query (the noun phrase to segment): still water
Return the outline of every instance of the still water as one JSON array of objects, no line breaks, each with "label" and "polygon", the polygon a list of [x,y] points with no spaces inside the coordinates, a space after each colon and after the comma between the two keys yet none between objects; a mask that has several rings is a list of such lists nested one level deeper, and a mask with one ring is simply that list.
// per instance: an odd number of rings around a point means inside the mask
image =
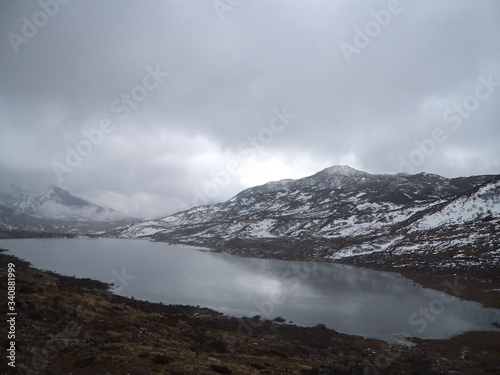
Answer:
[{"label": "still water", "polygon": [[258,315],[270,319],[280,316],[299,325],[312,326],[321,323],[339,332],[379,338],[392,342],[402,335],[426,338],[446,338],[469,330],[497,330],[491,323],[500,321],[500,310],[485,308],[474,302],[463,301],[433,290],[426,289],[393,273],[381,272],[330,263],[296,262],[238,257],[223,253],[213,253],[201,248],[150,242],[142,240],[97,239],[80,238],[76,239],[38,239],[2,240],[0,246],[15,255],[30,262],[37,268],[50,270],[66,275],[91,278],[114,284],[114,292],[119,295],[168,304],[197,305],[210,308],[237,317]]}]

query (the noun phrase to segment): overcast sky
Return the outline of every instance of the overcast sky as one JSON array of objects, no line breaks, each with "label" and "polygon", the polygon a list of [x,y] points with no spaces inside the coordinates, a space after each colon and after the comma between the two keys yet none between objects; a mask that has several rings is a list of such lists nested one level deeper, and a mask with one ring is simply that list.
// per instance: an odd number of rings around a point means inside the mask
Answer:
[{"label": "overcast sky", "polygon": [[188,1],[68,0],[16,1],[0,0],[0,175],[3,183],[56,184],[87,200],[141,217],[153,217],[199,204],[226,200],[244,188],[279,179],[304,177],[334,164],[345,164],[371,173],[428,172],[450,177],[500,173],[500,2],[496,0],[385,1],[317,0],[252,0]]}]

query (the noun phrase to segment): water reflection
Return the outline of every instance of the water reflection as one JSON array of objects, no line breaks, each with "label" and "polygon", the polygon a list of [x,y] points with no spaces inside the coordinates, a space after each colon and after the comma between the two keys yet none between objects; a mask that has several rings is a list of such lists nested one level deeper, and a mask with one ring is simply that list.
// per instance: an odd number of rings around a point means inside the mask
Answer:
[{"label": "water reflection", "polygon": [[90,277],[106,282],[114,281],[120,294],[157,302],[206,306],[237,317],[259,315],[271,319],[278,316],[302,325],[315,325],[321,323],[340,332],[392,340],[401,332],[425,338],[444,338],[468,330],[495,329],[490,323],[500,321],[499,310],[482,308],[479,304],[455,299],[438,292],[423,288],[395,274],[326,263],[291,262],[237,257],[222,253],[202,252],[194,248],[136,240],[82,239],[5,240],[1,244],[15,254],[31,262],[37,267],[80,277]]}]

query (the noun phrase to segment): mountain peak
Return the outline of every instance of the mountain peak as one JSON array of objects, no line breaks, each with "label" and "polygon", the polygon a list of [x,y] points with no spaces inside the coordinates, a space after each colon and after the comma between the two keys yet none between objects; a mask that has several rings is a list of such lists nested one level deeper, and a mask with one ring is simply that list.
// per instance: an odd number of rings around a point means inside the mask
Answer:
[{"label": "mountain peak", "polygon": [[333,187],[334,186],[339,187],[348,184],[355,183],[359,180],[362,181],[366,177],[372,176],[369,173],[357,170],[351,167],[344,165],[334,165],[322,170],[311,176],[301,179],[305,184],[313,186]]},{"label": "mountain peak", "polygon": [[327,168],[326,168],[318,173],[322,174],[331,175],[349,176],[353,176],[365,174],[368,172],[363,172],[346,165],[335,165]]}]

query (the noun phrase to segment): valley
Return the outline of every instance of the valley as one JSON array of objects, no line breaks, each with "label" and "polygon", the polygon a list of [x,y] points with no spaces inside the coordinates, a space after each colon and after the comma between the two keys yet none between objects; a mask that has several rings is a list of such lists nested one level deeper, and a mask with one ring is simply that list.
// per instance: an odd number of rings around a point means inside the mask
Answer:
[{"label": "valley", "polygon": [[[4,225],[0,232],[2,238],[74,237],[82,234],[98,237],[150,241],[199,246],[218,252],[249,258],[255,258],[353,265],[362,272],[364,268],[393,272],[424,286],[461,300],[474,301],[490,307],[500,308],[500,219],[500,177],[496,175],[475,176],[451,179],[429,174],[374,175],[343,166],[334,166],[302,179],[273,182],[245,190],[225,202],[193,208],[160,218],[130,222],[108,231],[89,229],[82,224],[86,219],[72,217],[70,227],[44,226],[53,219],[38,212],[11,206],[3,209],[4,217],[12,221],[12,210],[21,215],[31,215],[45,225]],[[130,299],[108,291],[109,285],[87,279],[79,279],[35,270],[11,255],[1,254],[2,262],[15,260],[24,269],[20,274],[20,297],[21,331],[18,360],[25,373],[64,373],[70,369],[74,373],[146,374],[151,370],[175,374],[195,373],[202,374],[222,373],[243,374],[273,373],[278,374],[438,374],[442,373],[487,374],[500,372],[496,350],[500,339],[498,332],[478,331],[467,332],[447,339],[432,340],[412,337],[410,346],[339,333],[320,324],[312,327],[299,327],[278,316],[231,317],[207,308],[160,304]],[[415,315],[410,315],[412,324],[424,327],[436,317],[426,314],[436,308],[436,299],[432,299]],[[36,365],[32,362],[49,343],[56,351]],[[83,329],[68,337],[64,325],[66,321],[76,321]],[[81,301],[92,310],[82,316]],[[48,332],[60,332],[59,336],[47,336]],[[119,315],[121,324],[114,318]]]}]

